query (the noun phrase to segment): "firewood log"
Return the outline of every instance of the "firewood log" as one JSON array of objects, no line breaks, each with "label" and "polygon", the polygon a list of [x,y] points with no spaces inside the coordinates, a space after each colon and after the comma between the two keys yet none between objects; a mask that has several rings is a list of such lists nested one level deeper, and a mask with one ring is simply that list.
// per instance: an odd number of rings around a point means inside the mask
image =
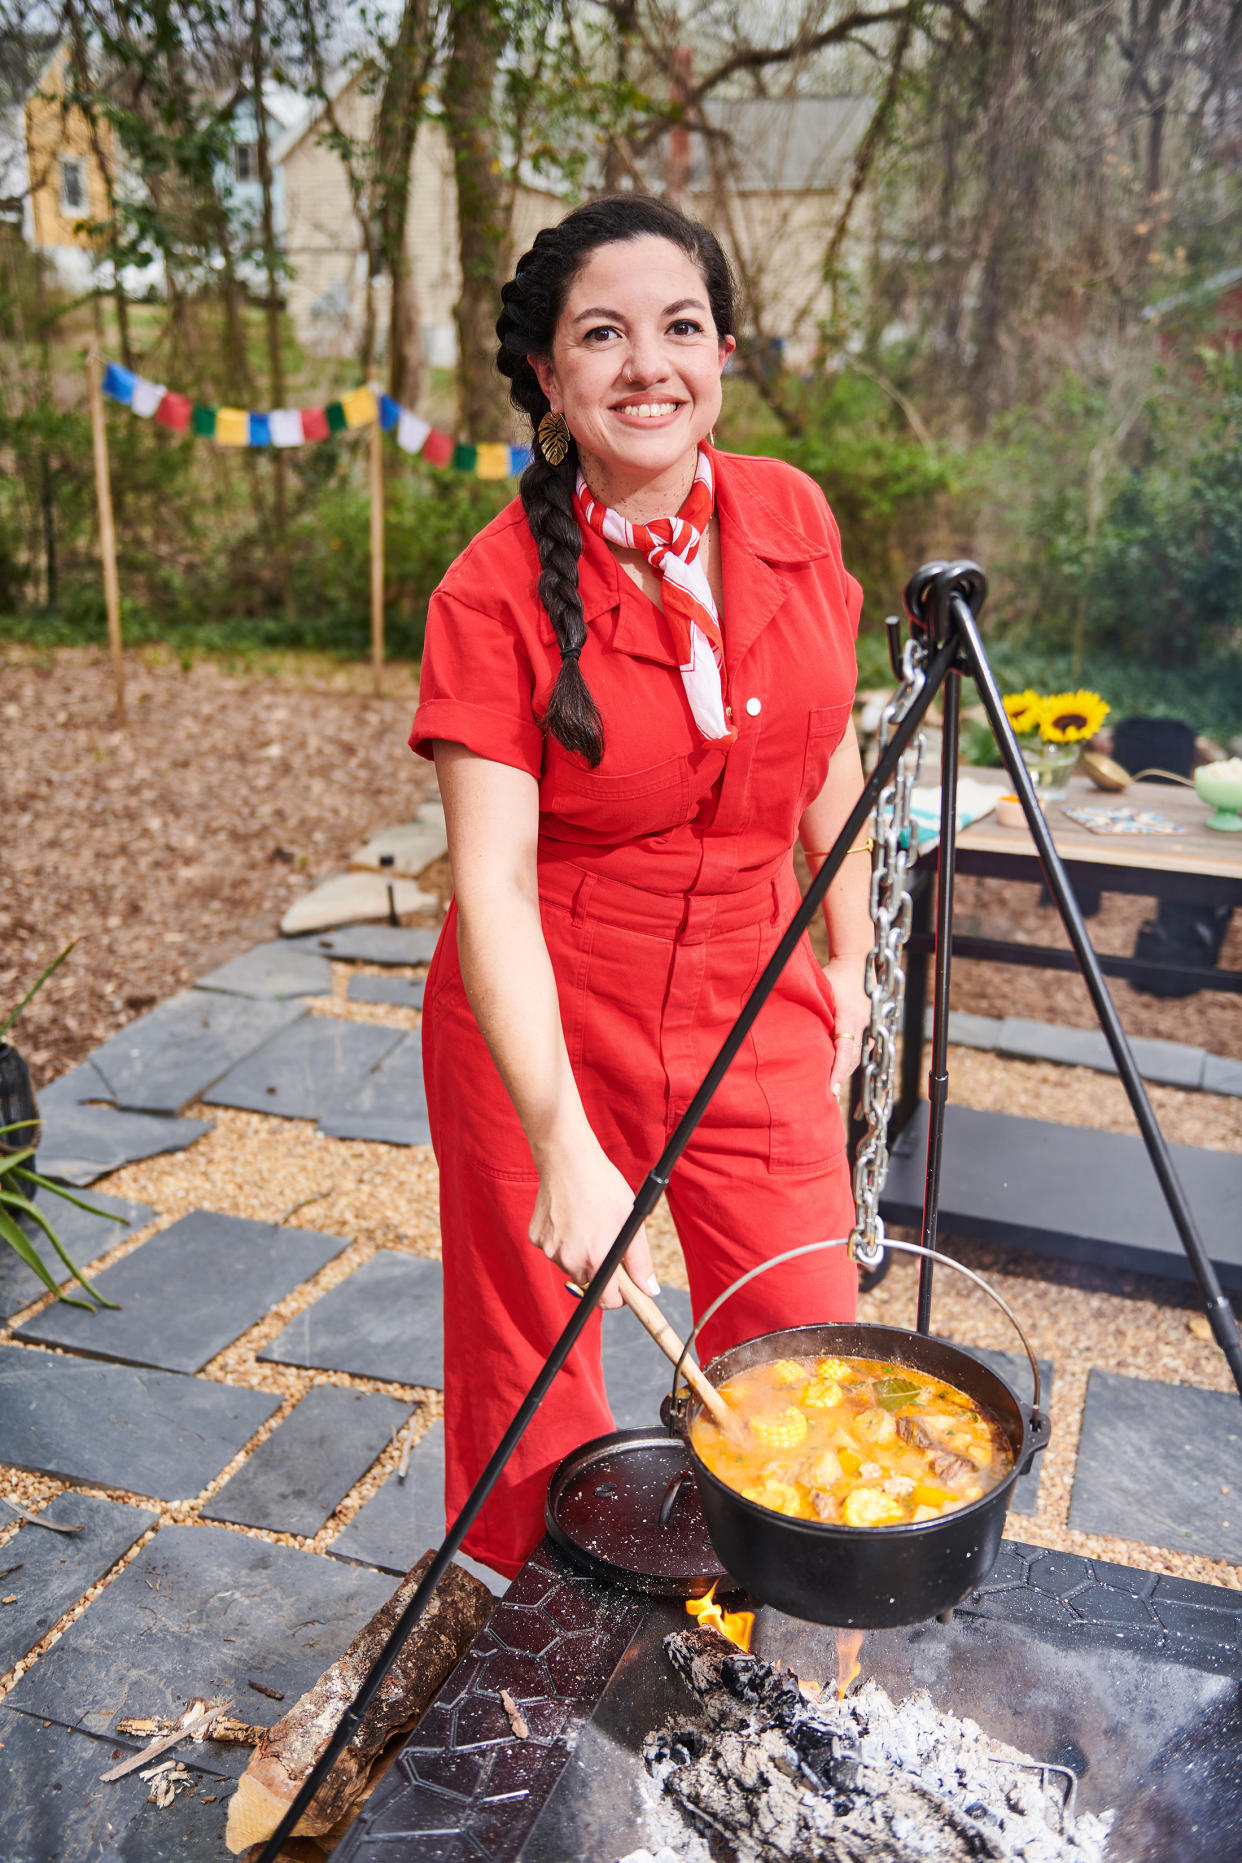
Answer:
[{"label": "firewood log", "polygon": [[[339,1754],[296,1827],[296,1834],[315,1836],[326,1832],[363,1796],[371,1768],[389,1741],[412,1727],[486,1621],[494,1602],[489,1589],[461,1568],[452,1564],[443,1576],[424,1615],[408,1639],[353,1736]],[[361,1630],[346,1651],[265,1735],[240,1779],[229,1808],[225,1843],[234,1855],[270,1837],[323,1749],[435,1555],[430,1550],[416,1563],[392,1597]]]}]

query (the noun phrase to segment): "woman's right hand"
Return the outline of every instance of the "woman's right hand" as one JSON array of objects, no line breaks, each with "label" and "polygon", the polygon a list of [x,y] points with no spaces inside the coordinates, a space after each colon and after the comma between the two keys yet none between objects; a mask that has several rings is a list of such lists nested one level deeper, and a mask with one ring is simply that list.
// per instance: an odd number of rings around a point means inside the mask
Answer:
[{"label": "woman's right hand", "polygon": [[[529,1238],[563,1273],[568,1281],[585,1287],[603,1261],[632,1208],[634,1195],[620,1171],[613,1165],[594,1138],[543,1163],[539,1189],[529,1229]],[[640,1229],[624,1256],[625,1267],[638,1286],[651,1293],[658,1292],[644,1229]],[[623,1304],[614,1278],[602,1296],[601,1306],[615,1308]]]}]

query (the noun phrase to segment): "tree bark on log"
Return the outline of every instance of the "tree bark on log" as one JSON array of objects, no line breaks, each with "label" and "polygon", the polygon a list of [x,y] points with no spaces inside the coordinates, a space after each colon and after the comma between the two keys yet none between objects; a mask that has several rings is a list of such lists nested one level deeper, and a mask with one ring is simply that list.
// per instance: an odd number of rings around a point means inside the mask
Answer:
[{"label": "tree bark on log", "polygon": [[[455,1564],[445,1572],[422,1619],[407,1641],[352,1739],[341,1751],[295,1830],[297,1835],[319,1835],[329,1830],[363,1795],[372,1766],[390,1740],[413,1726],[484,1624],[495,1602],[487,1587]],[[265,1735],[240,1780],[229,1808],[226,1843],[234,1855],[270,1837],[323,1749],[435,1555],[429,1550],[413,1567],[394,1594],[357,1635],[346,1651]]]}]

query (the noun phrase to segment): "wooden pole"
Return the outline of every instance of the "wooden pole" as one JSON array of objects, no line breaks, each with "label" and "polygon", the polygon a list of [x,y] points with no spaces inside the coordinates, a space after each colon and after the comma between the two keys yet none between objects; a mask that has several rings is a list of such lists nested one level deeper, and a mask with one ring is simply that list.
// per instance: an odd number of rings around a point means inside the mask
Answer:
[{"label": "wooden pole", "polygon": [[385,652],[384,633],[384,600],[385,570],[384,557],[385,525],[383,443],[383,431],[378,415],[370,427],[369,444],[371,578],[371,624],[373,692],[381,695]]},{"label": "wooden pole", "polygon": [[119,584],[117,566],[115,529],[111,496],[109,463],[99,355],[93,347],[87,351],[86,362],[99,522],[100,546],[109,642],[118,717],[123,720],[125,716],[124,668],[122,647]]}]

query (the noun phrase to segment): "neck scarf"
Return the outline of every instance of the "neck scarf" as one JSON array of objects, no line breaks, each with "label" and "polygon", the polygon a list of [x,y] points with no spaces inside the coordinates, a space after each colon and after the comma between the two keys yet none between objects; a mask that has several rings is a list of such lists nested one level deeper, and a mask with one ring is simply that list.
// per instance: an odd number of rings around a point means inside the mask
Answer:
[{"label": "neck scarf", "polygon": [[677,515],[636,525],[595,499],[580,472],[577,481],[577,503],[584,522],[609,542],[642,552],[661,579],[664,611],[678,649],[683,682],[695,721],[706,740],[729,742],[737,735],[724,713],[723,642],[718,614],[700,553],[703,536],[714,510],[714,479],[709,451],[701,447],[691,490]]}]

